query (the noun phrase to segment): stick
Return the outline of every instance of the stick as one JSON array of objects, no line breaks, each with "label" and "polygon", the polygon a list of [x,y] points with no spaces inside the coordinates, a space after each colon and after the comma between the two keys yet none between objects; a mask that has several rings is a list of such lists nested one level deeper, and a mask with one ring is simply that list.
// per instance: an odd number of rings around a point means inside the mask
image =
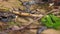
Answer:
[{"label": "stick", "polygon": [[16,14],[20,16],[24,16],[31,17],[39,17],[43,15],[41,14],[39,15],[37,14],[25,13],[18,11],[8,11],[0,10],[0,12],[10,12],[14,14]]},{"label": "stick", "polygon": [[18,15],[23,16],[34,17],[38,17],[42,16],[42,14],[38,15],[39,14],[35,14],[25,13],[17,11],[13,11],[13,13]]}]

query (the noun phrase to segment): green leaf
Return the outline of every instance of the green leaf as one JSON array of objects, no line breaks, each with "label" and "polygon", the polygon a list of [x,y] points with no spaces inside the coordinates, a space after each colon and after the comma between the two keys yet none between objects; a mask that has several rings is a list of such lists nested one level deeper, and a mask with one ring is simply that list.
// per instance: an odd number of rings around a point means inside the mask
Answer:
[{"label": "green leaf", "polygon": [[60,18],[57,17],[57,16],[50,14],[45,16],[41,19],[42,24],[43,24],[47,27],[53,27],[55,29],[60,29]]},{"label": "green leaf", "polygon": [[51,27],[53,26],[53,24],[50,17],[48,16],[50,15],[46,15],[44,18],[43,17],[41,21],[46,25],[44,26]]}]

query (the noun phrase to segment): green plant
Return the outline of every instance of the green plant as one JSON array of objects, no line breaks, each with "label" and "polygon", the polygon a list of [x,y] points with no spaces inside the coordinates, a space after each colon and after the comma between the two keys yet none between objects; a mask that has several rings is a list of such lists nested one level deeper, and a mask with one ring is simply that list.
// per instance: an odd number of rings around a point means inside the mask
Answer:
[{"label": "green plant", "polygon": [[42,25],[43,23],[46,27],[50,28],[59,29],[60,27],[60,18],[57,17],[57,16],[50,14],[45,16],[41,19]]}]

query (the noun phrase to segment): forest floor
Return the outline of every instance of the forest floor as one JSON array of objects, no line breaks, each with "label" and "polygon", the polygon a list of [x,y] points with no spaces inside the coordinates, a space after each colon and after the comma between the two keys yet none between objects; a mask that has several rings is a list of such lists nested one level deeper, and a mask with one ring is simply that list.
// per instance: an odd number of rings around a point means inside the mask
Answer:
[{"label": "forest floor", "polygon": [[[59,9],[55,9],[53,8],[54,6],[51,7],[46,6],[44,7],[38,4],[33,4],[29,6],[29,5],[27,7],[23,5],[24,2],[28,2],[32,0],[0,0],[0,11],[3,11],[3,10],[1,10],[1,9],[5,9],[7,11],[7,10],[10,10],[10,11],[20,11],[22,15],[22,13],[28,13],[28,14],[31,13],[31,14],[35,14],[36,15],[37,14],[37,15],[44,14],[49,11],[48,10],[51,10],[52,11],[53,10],[53,11],[57,11],[55,13],[52,14],[57,14],[58,15],[59,12],[58,12],[60,8]],[[33,17],[34,15],[33,16],[27,16],[24,14],[23,16],[19,16],[19,15],[17,15],[18,18],[15,18],[15,22],[19,25],[20,28],[21,26],[23,27],[27,25],[27,27],[25,29],[22,29],[22,30],[9,31],[8,34],[37,34],[38,29],[41,27],[41,25],[38,19],[37,21],[34,21],[34,20],[36,20],[37,18],[36,17]],[[41,32],[41,34],[60,34],[60,31],[59,30],[55,30],[55,29],[47,29]],[[5,25],[2,24],[6,24],[6,23],[0,22],[0,29],[2,25],[2,29],[4,29],[5,28]],[[11,28],[12,26],[16,26],[16,29],[18,29],[18,27],[16,25],[10,25]],[[31,21],[34,21],[32,24],[30,24],[31,23]],[[9,8],[9,9],[6,9],[6,8]],[[2,33],[5,34],[5,33]],[[37,1],[38,2],[38,0]],[[52,9],[52,10],[51,9]],[[14,15],[13,15],[14,16]],[[16,15],[15,15],[16,16]],[[25,16],[24,15],[25,15]],[[14,19],[13,19],[14,20]]]}]

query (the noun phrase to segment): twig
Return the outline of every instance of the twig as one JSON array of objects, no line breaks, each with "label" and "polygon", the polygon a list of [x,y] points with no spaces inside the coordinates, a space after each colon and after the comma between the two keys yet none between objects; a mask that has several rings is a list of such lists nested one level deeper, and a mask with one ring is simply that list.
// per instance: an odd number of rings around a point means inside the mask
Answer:
[{"label": "twig", "polygon": [[[39,15],[37,14],[25,13],[18,11],[10,11],[11,13],[21,16],[33,17],[40,17],[42,14]],[[0,11],[1,12],[10,12],[8,11]]]},{"label": "twig", "polygon": [[34,17],[38,17],[42,16],[42,14],[38,15],[39,14],[35,14],[25,13],[17,11],[13,11],[13,13],[21,16],[25,16]]}]

